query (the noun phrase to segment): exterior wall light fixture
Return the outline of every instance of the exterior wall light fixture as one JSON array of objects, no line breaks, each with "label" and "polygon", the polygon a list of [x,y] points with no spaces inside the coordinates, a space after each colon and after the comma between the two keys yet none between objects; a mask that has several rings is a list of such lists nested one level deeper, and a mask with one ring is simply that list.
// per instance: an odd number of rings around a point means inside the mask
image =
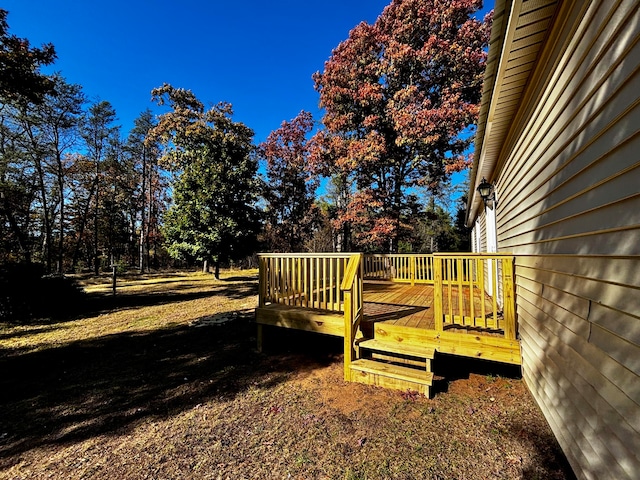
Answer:
[{"label": "exterior wall light fixture", "polygon": [[483,176],[481,183],[478,185],[477,190],[481,197],[486,207],[491,201],[493,207],[497,206],[497,200],[495,194],[494,186],[488,182]]}]

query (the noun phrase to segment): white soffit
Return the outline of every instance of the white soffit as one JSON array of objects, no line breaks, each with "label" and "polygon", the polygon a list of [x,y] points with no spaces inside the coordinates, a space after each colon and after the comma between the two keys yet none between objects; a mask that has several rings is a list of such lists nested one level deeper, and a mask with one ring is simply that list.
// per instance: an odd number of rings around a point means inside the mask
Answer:
[{"label": "white soffit", "polygon": [[474,161],[471,173],[470,189],[467,210],[467,226],[474,221],[481,201],[476,189],[483,177],[490,181],[494,181],[494,170],[532,72],[556,10],[559,0],[496,0],[479,117],[475,141]]}]

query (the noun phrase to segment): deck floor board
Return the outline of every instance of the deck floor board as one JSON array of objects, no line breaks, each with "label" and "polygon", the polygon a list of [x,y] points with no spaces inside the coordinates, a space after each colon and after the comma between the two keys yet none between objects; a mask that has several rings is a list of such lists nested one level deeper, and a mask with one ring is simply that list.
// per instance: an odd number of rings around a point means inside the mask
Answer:
[{"label": "deck floor board", "polygon": [[414,285],[399,283],[393,283],[381,281],[365,281],[364,286],[364,311],[365,321],[382,321],[396,325],[425,329],[433,329],[435,325],[433,311],[433,285]]},{"label": "deck floor board", "polygon": [[[399,326],[423,329],[435,329],[435,323],[433,306],[434,300],[434,286],[430,284],[421,284],[411,285],[407,283],[394,283],[386,281],[369,280],[364,282],[364,321],[382,322]],[[445,288],[443,295],[444,315],[452,314],[455,316],[460,314],[457,300],[458,286],[451,288],[452,303],[449,309],[448,292]],[[482,300],[485,302],[485,313],[489,314],[492,310],[491,300],[487,297],[483,299],[483,295],[476,289],[474,289],[474,309],[478,317],[480,316]],[[465,311],[469,312],[469,296],[467,292],[463,297]],[[476,325],[481,328],[486,325]]]}]

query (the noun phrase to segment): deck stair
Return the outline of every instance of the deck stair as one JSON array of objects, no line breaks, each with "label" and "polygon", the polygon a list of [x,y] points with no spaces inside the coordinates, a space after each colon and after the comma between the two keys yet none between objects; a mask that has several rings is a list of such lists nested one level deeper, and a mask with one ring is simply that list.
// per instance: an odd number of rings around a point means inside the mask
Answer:
[{"label": "deck stair", "polygon": [[435,354],[434,349],[415,344],[406,344],[382,340],[373,338],[360,340],[357,344],[360,358],[350,363],[351,373],[351,381],[401,390],[414,390],[429,397],[434,375],[431,371],[431,363]]}]

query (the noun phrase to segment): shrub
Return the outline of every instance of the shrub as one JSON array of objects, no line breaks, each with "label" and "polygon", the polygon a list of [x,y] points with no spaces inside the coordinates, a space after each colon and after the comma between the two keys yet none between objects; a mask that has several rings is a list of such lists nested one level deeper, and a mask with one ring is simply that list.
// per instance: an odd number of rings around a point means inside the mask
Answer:
[{"label": "shrub", "polygon": [[0,266],[0,320],[13,322],[28,321],[35,318],[58,318],[77,313],[84,303],[84,294],[82,290],[73,279],[61,275],[49,276],[43,276],[42,266],[37,264],[5,264]]}]

